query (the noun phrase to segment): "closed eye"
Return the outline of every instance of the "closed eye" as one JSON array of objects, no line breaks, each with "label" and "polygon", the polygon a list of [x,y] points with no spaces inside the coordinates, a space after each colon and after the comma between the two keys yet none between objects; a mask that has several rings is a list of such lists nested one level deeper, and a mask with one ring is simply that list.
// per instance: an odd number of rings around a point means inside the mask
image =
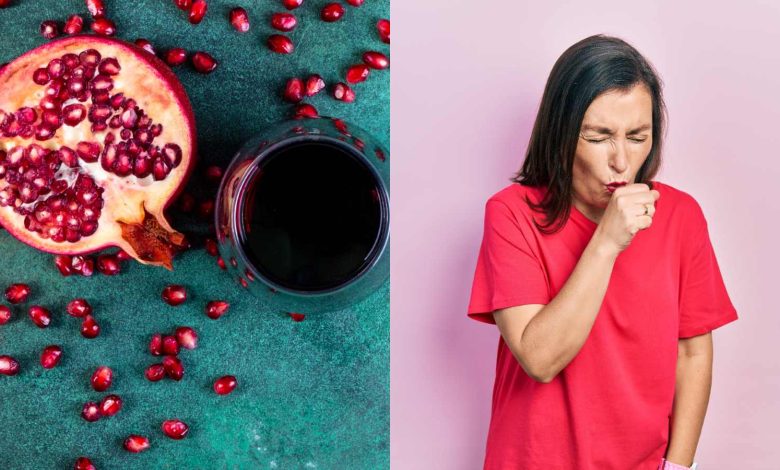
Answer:
[{"label": "closed eye", "polygon": [[[592,143],[599,143],[608,140],[608,138],[598,139],[588,139],[586,138],[585,140]],[[629,138],[629,140],[630,140],[637,143],[641,143],[646,141],[646,138],[640,139],[633,138]]]}]

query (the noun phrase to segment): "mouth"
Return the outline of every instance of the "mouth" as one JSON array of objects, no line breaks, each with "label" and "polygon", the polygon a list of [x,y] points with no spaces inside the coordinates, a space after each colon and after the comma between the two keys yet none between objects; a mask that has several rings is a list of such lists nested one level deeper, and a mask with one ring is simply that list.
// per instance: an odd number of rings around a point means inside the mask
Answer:
[{"label": "mouth", "polygon": [[628,183],[624,181],[622,182],[615,182],[605,185],[606,189],[611,193],[612,193],[619,187],[624,186]]}]

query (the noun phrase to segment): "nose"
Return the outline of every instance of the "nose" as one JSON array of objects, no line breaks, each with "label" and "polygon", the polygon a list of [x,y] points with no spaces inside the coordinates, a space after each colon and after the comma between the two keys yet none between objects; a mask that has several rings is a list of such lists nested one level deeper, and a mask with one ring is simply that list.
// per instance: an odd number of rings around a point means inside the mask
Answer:
[{"label": "nose", "polygon": [[626,139],[622,139],[614,144],[610,157],[610,167],[617,173],[624,173],[628,165],[628,150],[627,146],[629,145]]}]

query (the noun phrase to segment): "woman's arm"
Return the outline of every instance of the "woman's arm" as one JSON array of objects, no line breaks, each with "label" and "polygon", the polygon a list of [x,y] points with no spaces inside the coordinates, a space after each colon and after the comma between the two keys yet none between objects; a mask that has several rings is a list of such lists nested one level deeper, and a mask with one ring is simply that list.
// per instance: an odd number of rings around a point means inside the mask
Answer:
[{"label": "woman's arm", "polygon": [[692,466],[708,404],[712,380],[712,365],[713,353],[712,334],[709,332],[705,334],[678,340],[678,358],[677,362],[675,394],[673,408],[671,430],[666,456],[667,461],[686,466]]}]

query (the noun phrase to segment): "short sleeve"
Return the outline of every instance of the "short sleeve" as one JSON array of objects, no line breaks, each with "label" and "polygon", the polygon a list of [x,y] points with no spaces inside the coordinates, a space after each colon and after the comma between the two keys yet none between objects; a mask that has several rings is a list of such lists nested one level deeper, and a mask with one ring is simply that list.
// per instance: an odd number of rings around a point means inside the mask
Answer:
[{"label": "short sleeve", "polygon": [[696,235],[691,237],[683,245],[681,264],[680,308],[679,317],[679,338],[686,338],[705,334],[719,327],[738,319],[737,313],[728,295],[710,239],[707,224],[697,202],[691,218],[699,223]]},{"label": "short sleeve", "polygon": [[475,320],[487,323],[496,323],[491,313],[497,309],[528,304],[547,304],[550,300],[547,278],[541,263],[528,242],[531,236],[530,220],[516,217],[505,203],[491,198],[485,205],[484,232],[473,280],[468,312],[468,316]]}]

